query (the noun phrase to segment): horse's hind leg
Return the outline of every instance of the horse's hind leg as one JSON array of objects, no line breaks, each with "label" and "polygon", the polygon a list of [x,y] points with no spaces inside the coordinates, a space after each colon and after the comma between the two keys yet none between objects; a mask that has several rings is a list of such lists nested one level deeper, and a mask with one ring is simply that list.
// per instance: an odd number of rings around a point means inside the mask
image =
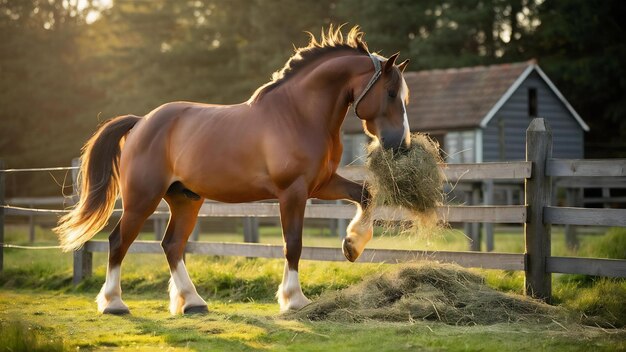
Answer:
[{"label": "horse's hind leg", "polygon": [[128,308],[121,298],[121,264],[130,246],[137,236],[146,219],[153,213],[162,198],[164,192],[160,186],[144,182],[139,184],[133,184],[134,188],[126,187],[126,191],[122,191],[123,199],[123,213],[119,222],[109,237],[109,256],[106,279],[105,283],[96,299],[98,306],[98,311],[105,314],[126,314],[130,312]]},{"label": "horse's hind leg", "polygon": [[170,267],[171,276],[169,289],[170,293],[170,311],[172,315],[176,314],[203,313],[208,311],[206,302],[199,296],[188,274],[183,260],[184,250],[188,239],[196,223],[198,211],[203,203],[203,199],[198,197],[191,197],[182,190],[172,186],[164,198],[170,206],[171,216],[162,244],[164,250]]}]

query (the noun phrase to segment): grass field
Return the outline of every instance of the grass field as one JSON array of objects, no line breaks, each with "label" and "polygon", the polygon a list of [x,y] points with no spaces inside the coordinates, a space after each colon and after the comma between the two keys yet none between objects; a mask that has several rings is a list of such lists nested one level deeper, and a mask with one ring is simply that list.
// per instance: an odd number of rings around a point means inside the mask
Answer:
[{"label": "grass field", "polygon": [[[568,320],[557,317],[551,322],[533,323],[525,322],[467,326],[457,326],[430,321],[341,323],[329,321],[293,321],[281,316],[273,296],[281,277],[283,264],[281,260],[214,257],[187,255],[188,267],[201,295],[209,302],[210,313],[204,316],[172,317],[167,310],[167,282],[169,278],[164,255],[130,254],[124,262],[122,285],[125,299],[133,314],[121,317],[97,315],[93,300],[104,280],[106,254],[94,254],[94,276],[75,287],[71,283],[71,255],[54,250],[30,250],[6,249],[5,254],[5,270],[0,276],[0,350],[104,350],[122,348],[145,350],[274,350],[323,351],[346,350],[381,351],[421,350],[426,351],[507,351],[530,350],[567,351],[626,350],[626,280],[599,279],[576,275],[553,275],[554,301],[568,311]],[[395,265],[338,263],[303,261],[300,268],[303,290],[311,298],[349,286],[378,273],[394,270]],[[612,229],[606,234],[583,234],[579,251],[570,251],[565,248],[562,231],[553,231],[553,254],[612,257],[626,254],[624,229]],[[467,241],[459,231],[446,231],[428,238],[379,234],[369,247],[444,250],[465,250]],[[488,285],[502,291],[521,293],[524,279],[521,273],[492,270],[472,270],[484,276]],[[496,250],[503,252],[524,252],[521,231],[513,229],[497,229]],[[304,245],[339,246],[338,239],[311,229],[304,236]],[[6,243],[26,244],[26,228],[15,226],[6,229]],[[281,243],[279,229],[262,227],[261,240],[266,243]],[[222,241],[240,241],[241,234],[203,234],[201,240]],[[37,229],[37,245],[55,244],[55,238],[49,230]],[[142,234],[143,239],[154,239],[152,234]]]}]

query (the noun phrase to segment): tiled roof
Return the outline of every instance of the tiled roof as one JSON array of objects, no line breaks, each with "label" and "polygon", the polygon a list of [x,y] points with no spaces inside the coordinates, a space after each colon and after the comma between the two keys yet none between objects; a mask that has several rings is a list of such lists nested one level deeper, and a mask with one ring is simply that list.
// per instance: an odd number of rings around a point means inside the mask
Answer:
[{"label": "tiled roof", "polygon": [[[405,72],[404,76],[410,91],[410,103],[407,107],[410,129],[416,131],[432,132],[444,130],[478,127],[482,120],[506,92],[530,65],[535,63],[532,61],[527,62],[442,70],[433,70],[414,72]],[[362,132],[361,123],[351,110],[344,123],[343,128],[346,133]]]}]

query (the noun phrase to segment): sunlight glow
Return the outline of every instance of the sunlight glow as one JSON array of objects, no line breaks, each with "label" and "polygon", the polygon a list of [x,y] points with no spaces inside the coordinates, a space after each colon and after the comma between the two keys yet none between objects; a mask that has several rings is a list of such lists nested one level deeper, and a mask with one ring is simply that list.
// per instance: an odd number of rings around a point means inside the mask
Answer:
[{"label": "sunlight glow", "polygon": [[114,2],[111,0],[95,0],[91,1],[91,5],[89,0],[78,0],[77,7],[80,12],[86,9],[90,6],[92,7],[88,12],[85,18],[86,24],[91,24],[98,20],[101,16],[101,12],[112,7]]}]

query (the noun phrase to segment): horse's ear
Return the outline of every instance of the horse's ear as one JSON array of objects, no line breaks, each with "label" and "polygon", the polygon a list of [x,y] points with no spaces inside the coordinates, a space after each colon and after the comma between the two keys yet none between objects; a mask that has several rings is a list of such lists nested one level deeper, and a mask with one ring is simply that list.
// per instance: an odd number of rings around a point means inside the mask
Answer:
[{"label": "horse's ear", "polygon": [[399,55],[399,52],[394,54],[385,62],[385,69],[384,67],[385,72],[391,72],[391,70],[393,67],[395,63],[395,61]]},{"label": "horse's ear", "polygon": [[404,72],[407,66],[410,61],[411,60],[407,59],[406,60],[399,64],[398,63],[398,67],[402,73],[403,72]]}]

